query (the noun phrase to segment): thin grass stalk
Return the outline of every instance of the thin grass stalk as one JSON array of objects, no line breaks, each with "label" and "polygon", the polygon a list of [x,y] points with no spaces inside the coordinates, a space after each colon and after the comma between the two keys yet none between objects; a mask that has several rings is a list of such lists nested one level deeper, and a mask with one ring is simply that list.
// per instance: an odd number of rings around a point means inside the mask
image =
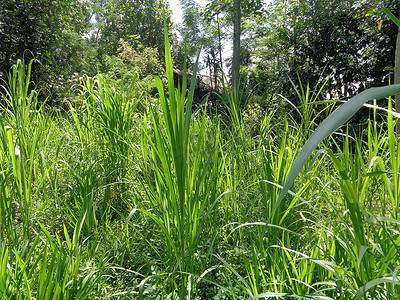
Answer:
[{"label": "thin grass stalk", "polygon": [[[398,138],[396,137],[395,126],[392,113],[387,113],[388,137],[388,144],[390,160],[389,161],[390,165],[390,169],[393,173],[392,174],[392,187],[389,191],[391,196],[392,204],[392,213],[396,219],[400,219],[400,212],[399,214],[400,206],[400,153],[398,149],[400,145]],[[388,103],[388,108],[389,112],[392,111],[392,100],[390,97]]]},{"label": "thin grass stalk", "polygon": [[[2,199],[0,202],[0,214],[1,218],[0,227],[0,240],[7,239],[10,241],[16,241],[16,233],[13,226],[13,218],[12,201],[11,194],[9,190],[8,183],[11,179],[10,178],[12,175],[12,170],[3,169],[0,173],[0,198]],[[0,127],[1,131],[0,134],[1,140],[0,163],[5,164],[9,162],[8,151],[9,132],[11,131],[11,127],[7,126],[4,126],[3,120],[0,114]]]}]

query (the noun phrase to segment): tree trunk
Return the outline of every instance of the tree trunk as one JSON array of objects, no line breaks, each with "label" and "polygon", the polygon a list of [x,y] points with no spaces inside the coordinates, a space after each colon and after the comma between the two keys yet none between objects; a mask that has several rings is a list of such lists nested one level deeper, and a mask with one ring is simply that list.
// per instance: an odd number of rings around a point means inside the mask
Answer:
[{"label": "tree trunk", "polygon": [[239,82],[239,78],[240,74],[239,75],[240,67],[240,47],[241,25],[241,13],[240,0],[234,0],[234,7],[233,5],[234,13],[234,28],[233,49],[232,72],[233,79],[232,82],[233,87],[237,87]]},{"label": "tree trunk", "polygon": [[217,31],[219,44],[218,46],[220,62],[219,61],[221,73],[221,78],[223,78],[223,68],[222,51],[221,33],[220,26],[220,24],[219,13],[217,13],[217,26],[218,24]]},{"label": "tree trunk", "polygon": [[[394,79],[394,83],[399,85],[400,81],[400,28],[399,26],[398,31],[396,44],[395,57],[395,64]],[[400,112],[400,93],[395,95],[395,106],[396,112]],[[397,135],[400,135],[400,122],[398,121],[396,125],[396,131]],[[400,11],[399,13],[399,19],[400,17]]]}]

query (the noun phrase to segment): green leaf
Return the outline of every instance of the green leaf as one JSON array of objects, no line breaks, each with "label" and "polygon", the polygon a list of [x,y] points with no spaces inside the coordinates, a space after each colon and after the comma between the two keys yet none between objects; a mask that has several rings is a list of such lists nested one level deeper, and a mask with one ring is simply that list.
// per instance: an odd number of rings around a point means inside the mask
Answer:
[{"label": "green leaf", "polygon": [[354,300],[361,299],[364,294],[369,290],[374,287],[381,284],[387,284],[400,285],[400,281],[396,279],[398,278],[396,277],[385,277],[381,278],[375,279],[362,286],[361,288],[356,295],[354,299]]},{"label": "green leaf", "polygon": [[267,222],[270,221],[274,213],[294,183],[297,176],[301,171],[306,162],[320,142],[334,132],[338,128],[344,124],[368,101],[376,99],[380,99],[386,97],[396,94],[400,92],[400,84],[388,86],[371,88],[366,90],[355,96],[341,106],[324,120],[318,127],[312,135],[307,141],[303,147],[300,153],[296,158],[293,164],[277,201],[269,217]]},{"label": "green leaf", "polygon": [[273,298],[280,297],[284,297],[288,295],[288,293],[284,293],[270,292],[266,292],[268,293],[264,293],[257,295],[253,296],[249,299],[255,299],[266,298],[270,298],[275,297]]},{"label": "green leaf", "polygon": [[368,247],[366,246],[361,246],[359,250],[358,259],[358,267],[360,270],[361,262],[364,256],[368,249]]},{"label": "green leaf", "polygon": [[395,17],[387,8],[383,7],[382,8],[384,11],[395,24],[400,27],[400,20]]}]

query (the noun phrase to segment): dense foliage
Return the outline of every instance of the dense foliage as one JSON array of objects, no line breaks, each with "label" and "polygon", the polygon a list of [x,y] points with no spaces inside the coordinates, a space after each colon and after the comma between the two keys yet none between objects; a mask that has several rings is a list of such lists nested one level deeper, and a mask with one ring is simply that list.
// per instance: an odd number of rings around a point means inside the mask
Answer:
[{"label": "dense foliage", "polygon": [[[284,198],[280,196],[281,186],[285,184],[296,165],[295,156],[315,128],[312,121],[316,113],[307,93],[299,110],[303,120],[297,122],[289,115],[281,119],[275,110],[264,116],[251,109],[244,116],[239,113],[234,93],[229,95],[227,104],[230,127],[222,126],[219,115],[208,116],[206,108],[193,115],[190,108],[193,100],[194,81],[186,93],[186,80],[182,81],[182,88],[175,88],[171,58],[167,49],[168,97],[162,79],[156,78],[159,98],[138,111],[138,105],[150,98],[142,93],[139,77],[131,79],[128,89],[122,80],[110,85],[103,76],[85,77],[67,115],[51,115],[38,105],[38,92],[29,89],[31,64],[27,67],[19,62],[13,68],[3,96],[6,102],[0,114],[0,198],[0,293],[5,298],[44,299],[72,298],[76,299],[120,297],[128,298],[217,299],[305,296],[312,299],[360,298],[385,299],[398,296],[400,280],[397,274],[399,251],[398,211],[400,192],[398,149],[400,141],[395,137],[390,100],[385,130],[376,123],[376,111],[361,136],[342,135],[342,147],[331,138],[321,145],[312,160],[303,157],[297,172],[305,165],[303,172],[297,179],[290,195]],[[312,136],[320,140],[348,118],[364,101],[399,91],[399,86],[364,93],[348,103],[353,103],[330,117],[330,125],[318,128]],[[331,104],[326,102],[324,109],[329,111]],[[315,149],[308,147],[309,156]]]},{"label": "dense foliage", "polygon": [[[93,76],[100,72],[106,73],[110,71],[107,65],[108,57],[118,56],[127,46],[132,47],[138,53],[144,53],[143,61],[135,66],[141,68],[143,64],[147,64],[148,54],[152,55],[150,61],[158,62],[164,50],[163,33],[159,29],[163,27],[165,17],[167,22],[170,26],[170,14],[167,3],[163,0],[132,1],[100,0],[86,1],[64,0],[60,1],[46,0],[35,0],[25,1],[3,0],[0,5],[0,78],[6,79],[12,65],[19,59],[25,59],[28,63],[32,58],[37,59],[32,75],[33,82],[40,88],[46,89],[49,97],[48,104],[57,105],[69,95],[71,87],[79,83],[77,79],[84,74]],[[161,69],[161,64],[152,69],[143,71],[154,74]]]},{"label": "dense foliage", "polygon": [[[276,1],[267,7],[253,6],[241,13],[253,16],[242,20],[242,81],[232,89],[229,80],[212,78],[219,90],[217,107],[208,99],[195,107],[198,65],[193,60],[196,48],[206,46],[206,66],[218,75],[223,73],[214,66],[224,60],[222,42],[233,38],[222,31],[232,24],[232,1],[213,1],[203,10],[190,0],[184,0],[186,26],[202,26],[181,28],[181,37],[189,44],[187,53],[168,28],[169,18],[166,2],[161,0],[27,1],[3,1],[0,13],[1,86],[0,95],[0,299],[254,299],[275,298],[340,299],[397,299],[400,294],[400,139],[394,130],[399,113],[393,111],[391,94],[400,93],[400,84],[364,90],[334,111],[337,100],[367,87],[389,82],[387,63],[392,63],[395,31],[390,20],[369,0]],[[358,130],[344,123],[368,100],[368,117]],[[399,10],[398,1],[383,3],[393,11]],[[173,68],[173,59],[178,61],[181,72]],[[190,57],[188,72],[184,57]],[[35,11],[32,7],[39,3],[43,5]],[[325,101],[328,93],[333,101]]]},{"label": "dense foliage", "polygon": [[0,2],[0,76],[5,80],[12,65],[19,59],[24,59],[28,62],[33,58],[38,60],[31,77],[35,83],[44,82],[44,86],[48,91],[57,92],[61,89],[56,85],[64,84],[72,73],[78,72],[93,62],[93,55],[86,47],[84,40],[81,35],[86,32],[89,21],[88,8],[79,1],[71,0],[54,1],[50,0],[37,0],[23,1],[5,0]]},{"label": "dense foliage", "polygon": [[94,16],[98,29],[94,37],[98,45],[99,50],[102,55],[117,55],[121,40],[129,43],[135,47],[139,46],[156,48],[162,54],[164,50],[164,36],[162,30],[159,29],[164,27],[164,16],[169,28],[171,24],[170,14],[168,11],[168,5],[166,0],[144,0],[140,1],[120,0],[96,0],[94,8],[96,12]]},{"label": "dense foliage", "polygon": [[[281,1],[277,0],[270,6],[265,15],[247,22],[248,42],[247,53],[248,57],[250,77],[249,84],[258,94],[279,92],[289,97],[293,90],[293,82],[297,83],[299,76],[302,83],[309,83],[312,87],[330,77],[326,90],[330,99],[340,96],[348,97],[368,87],[389,83],[390,67],[393,67],[396,36],[398,31],[396,25],[385,17],[382,12],[378,13],[376,1],[359,1],[355,0],[335,1]],[[378,4],[388,6],[396,15],[399,10],[399,3],[395,1],[382,1]]]}]

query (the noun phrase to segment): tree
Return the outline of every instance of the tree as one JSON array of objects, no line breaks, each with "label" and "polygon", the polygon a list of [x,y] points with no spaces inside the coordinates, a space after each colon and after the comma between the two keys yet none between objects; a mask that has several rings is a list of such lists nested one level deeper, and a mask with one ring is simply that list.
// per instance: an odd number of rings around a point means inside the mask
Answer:
[{"label": "tree", "polygon": [[234,26],[233,47],[232,70],[232,77],[233,75],[232,83],[233,87],[232,90],[235,90],[235,88],[238,88],[240,73],[240,49],[241,27],[241,5],[240,0],[234,0],[234,4],[233,9],[234,15],[233,22]]},{"label": "tree", "polygon": [[[217,16],[217,19],[220,20],[219,16],[222,12],[225,22],[233,25],[233,50],[231,74],[232,76],[231,81],[233,86],[238,84],[240,75],[241,49],[241,37],[242,33],[241,26],[244,18],[250,18],[258,14],[262,7],[262,0],[210,0],[207,5],[205,14],[208,19],[212,16]],[[220,35],[219,36],[219,44],[221,44],[220,40]],[[221,30],[218,30],[219,35]],[[222,56],[221,51],[220,49],[220,55]]]},{"label": "tree", "polygon": [[[200,49],[207,47],[208,41],[206,29],[204,26],[203,20],[200,13],[201,9],[199,5],[196,1],[192,0],[181,0],[181,4],[183,15],[183,20],[182,24],[179,24],[178,30],[183,44],[177,49],[178,53],[174,53],[175,57],[176,56],[180,55],[178,64],[182,69],[184,59],[186,59],[189,68],[191,68],[194,62],[194,60],[197,56]],[[184,54],[187,57],[183,57]]]},{"label": "tree", "polygon": [[[304,85],[309,83],[312,88],[321,80],[325,80],[331,75],[325,90],[332,96],[342,95],[348,97],[368,87],[387,84],[389,80],[389,73],[385,70],[386,66],[393,64],[394,54],[394,41],[398,29],[388,21],[383,22],[381,30],[377,26],[377,21],[365,15],[376,7],[376,1],[342,0],[317,0],[313,1],[303,0],[277,0],[270,7],[261,20],[254,20],[260,26],[251,25],[255,30],[257,43],[251,57],[257,66],[252,71],[254,80],[260,75],[263,79],[250,82],[261,94],[266,92],[270,94],[281,93],[296,103],[298,97],[293,89],[292,82],[298,82],[298,75]],[[398,9],[399,3],[395,1],[392,9]]]},{"label": "tree", "polygon": [[[223,59],[223,41],[230,39],[229,32],[230,34],[231,21],[229,15],[231,5],[229,1],[225,0],[215,0],[209,3],[203,8],[202,15],[205,21],[210,33],[214,38],[212,39],[216,41],[212,43],[213,47],[211,47],[207,56],[208,63],[210,68],[214,73],[214,85],[217,86],[218,76],[222,77],[224,72],[223,67],[224,62]],[[216,48],[215,45],[219,45]],[[212,74],[211,70],[209,74]]]},{"label": "tree", "polygon": [[183,66],[183,60],[182,53],[186,53],[187,65],[191,68],[195,59],[196,59],[200,49],[203,53],[202,57],[205,58],[200,63],[200,69],[206,68],[210,76],[210,84],[215,90],[220,86],[218,77],[222,75],[222,67],[223,63],[222,56],[223,47],[222,42],[226,37],[222,35],[226,28],[222,18],[222,14],[218,7],[214,7],[210,2],[206,7],[201,7],[195,0],[181,0],[183,15],[183,22],[179,26],[179,33],[182,39],[182,44],[176,49],[178,53],[174,55],[178,58],[178,65]]},{"label": "tree", "polygon": [[97,31],[95,33],[95,39],[99,46],[99,54],[102,59],[107,55],[116,55],[120,46],[122,40],[128,43],[135,48],[142,47],[149,47],[156,48],[160,54],[164,54],[164,38],[163,31],[165,18],[168,27],[172,28],[171,14],[166,0],[95,0],[95,15]]},{"label": "tree", "polygon": [[0,75],[3,77],[7,76],[10,68],[18,59],[24,58],[26,62],[32,59],[37,59],[41,63],[34,66],[32,74],[32,80],[37,84],[42,83],[42,87],[52,90],[57,84],[52,82],[51,78],[63,75],[66,67],[70,68],[71,64],[70,57],[78,50],[77,46],[76,39],[81,39],[83,33],[87,30],[89,21],[89,16],[87,8],[82,1],[74,0],[2,0],[0,3]]},{"label": "tree", "polygon": [[[236,62],[231,64],[231,78],[233,83],[233,64],[237,70],[238,77],[239,79],[240,71],[240,58],[242,54],[240,47],[241,33],[240,27],[244,19],[249,18],[257,14],[262,7],[262,0],[241,0],[235,4],[240,4],[236,10],[239,14],[235,16],[234,0],[210,0],[201,10],[199,5],[193,0],[181,0],[181,4],[183,9],[183,25],[178,29],[186,46],[189,61],[191,61],[200,48],[204,51],[205,65],[209,70],[211,81],[215,87],[218,86],[218,77],[222,77],[223,67],[224,64],[223,55],[224,48],[222,43],[227,40],[235,40],[234,55],[235,59],[229,59],[230,62]],[[236,31],[232,36],[233,32],[234,22]],[[236,16],[236,23],[233,21]]]}]

